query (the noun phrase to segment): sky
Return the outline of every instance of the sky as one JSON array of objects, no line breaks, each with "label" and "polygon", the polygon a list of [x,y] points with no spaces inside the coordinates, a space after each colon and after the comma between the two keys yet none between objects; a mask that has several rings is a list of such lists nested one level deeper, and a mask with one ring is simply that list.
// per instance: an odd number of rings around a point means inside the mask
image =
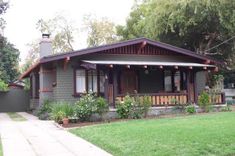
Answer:
[{"label": "sky", "polygon": [[6,22],[6,27],[4,31],[4,36],[7,37],[10,42],[15,45],[16,48],[20,50],[20,54],[21,64],[23,63],[27,55],[29,48],[27,45],[33,41],[40,38],[41,34],[36,28],[36,24],[39,19],[50,19],[54,17],[58,14],[61,14],[71,21],[77,30],[75,37],[74,49],[80,49],[86,47],[86,35],[82,31],[83,23],[82,23],[84,15],[91,14],[96,16],[97,18],[106,17],[116,24],[124,25],[134,3],[134,0],[9,0],[10,6],[4,16],[3,16]]}]

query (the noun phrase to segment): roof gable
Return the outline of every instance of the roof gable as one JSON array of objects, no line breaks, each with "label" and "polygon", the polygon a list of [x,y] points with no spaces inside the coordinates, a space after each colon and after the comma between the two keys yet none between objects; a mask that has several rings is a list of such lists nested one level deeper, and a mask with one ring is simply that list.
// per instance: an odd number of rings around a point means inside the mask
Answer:
[{"label": "roof gable", "polygon": [[170,51],[177,54],[180,54],[192,57],[203,60],[209,60],[217,64],[221,64],[221,62],[214,59],[210,57],[203,55],[198,54],[189,50],[188,50],[174,46],[164,43],[156,41],[151,40],[146,38],[139,38],[131,40],[116,43],[100,46],[96,47],[88,48],[76,51],[69,52],[45,57],[40,60],[40,63],[44,63],[53,61],[67,58],[68,57],[73,57],[90,54],[100,52],[106,51],[112,49],[128,46],[137,44],[141,46],[142,43],[147,44],[161,48],[167,50],[165,51]]}]

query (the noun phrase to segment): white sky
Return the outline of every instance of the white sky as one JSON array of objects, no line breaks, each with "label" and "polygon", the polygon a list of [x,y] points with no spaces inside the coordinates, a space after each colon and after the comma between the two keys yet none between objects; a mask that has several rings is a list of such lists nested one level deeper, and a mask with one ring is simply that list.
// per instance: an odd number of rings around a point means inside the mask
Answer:
[{"label": "white sky", "polygon": [[134,0],[10,0],[10,7],[4,16],[7,24],[4,33],[5,37],[19,49],[21,53],[20,52],[21,63],[23,62],[26,56],[29,49],[26,44],[30,43],[34,40],[41,37],[40,31],[36,30],[36,24],[39,19],[48,19],[52,18],[57,14],[61,12],[67,18],[72,21],[78,31],[77,36],[75,40],[74,49],[80,49],[86,47],[86,34],[81,34],[83,16],[90,13],[96,15],[97,18],[103,17],[107,17],[117,24],[125,24],[125,21],[129,14],[131,10],[132,5],[134,4]]}]

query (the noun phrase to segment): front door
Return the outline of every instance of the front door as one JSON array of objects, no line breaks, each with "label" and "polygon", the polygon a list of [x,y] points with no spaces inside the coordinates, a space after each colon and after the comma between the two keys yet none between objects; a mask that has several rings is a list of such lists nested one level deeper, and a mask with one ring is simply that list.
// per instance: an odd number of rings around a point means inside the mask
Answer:
[{"label": "front door", "polygon": [[134,90],[137,90],[137,76],[135,72],[136,71],[123,71],[121,74],[121,94],[127,94],[127,93],[132,94],[136,91]]}]

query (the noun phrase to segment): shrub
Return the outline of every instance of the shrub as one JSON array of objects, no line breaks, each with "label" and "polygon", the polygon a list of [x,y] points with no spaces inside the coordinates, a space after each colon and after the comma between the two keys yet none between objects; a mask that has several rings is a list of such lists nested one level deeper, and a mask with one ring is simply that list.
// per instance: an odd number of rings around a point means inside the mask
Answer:
[{"label": "shrub", "polygon": [[117,112],[120,118],[129,118],[138,119],[143,117],[144,115],[146,118],[150,105],[151,107],[151,101],[149,96],[144,96],[143,99],[139,99],[141,98],[137,95],[133,96],[135,97],[131,97],[128,95],[124,97],[123,103],[118,102],[120,103],[117,106]]},{"label": "shrub", "polygon": [[97,108],[95,104],[96,101],[94,95],[91,93],[87,93],[89,94],[82,95],[79,100],[75,103],[76,107],[75,110],[76,114],[80,121],[88,121],[90,118],[92,114],[92,113],[97,111]]},{"label": "shrub", "polygon": [[59,111],[57,112],[53,112],[52,115],[52,119],[58,123],[62,122],[63,118],[65,118],[65,113],[63,111]]},{"label": "shrub", "polygon": [[128,95],[127,94],[124,98],[124,101],[122,102],[119,101],[117,104],[117,113],[119,117],[123,119],[124,118],[129,118],[132,105],[133,105],[133,99]]},{"label": "shrub", "polygon": [[57,103],[53,103],[52,108],[51,114],[51,118],[57,122],[59,122],[64,118],[66,117],[67,119],[69,116],[73,116],[74,112],[74,105],[64,102],[55,102]]},{"label": "shrub", "polygon": [[199,106],[206,112],[209,112],[210,108],[209,95],[206,91],[203,91],[200,95],[198,101]]},{"label": "shrub", "polygon": [[103,119],[103,117],[104,113],[108,112],[109,108],[108,104],[106,100],[107,99],[101,98],[103,97],[98,97],[95,102],[96,106],[96,113],[98,113],[102,121]]},{"label": "shrub", "polygon": [[149,108],[150,108],[152,103],[151,102],[151,97],[149,96],[144,96],[143,101],[143,108],[144,116],[147,117],[147,112],[148,114]]},{"label": "shrub", "polygon": [[228,112],[232,111],[232,110],[231,106],[227,104],[227,105],[220,110],[223,112]]},{"label": "shrub", "polygon": [[186,112],[190,114],[192,114],[196,113],[196,109],[194,105],[193,104],[189,104],[191,105],[186,106]]},{"label": "shrub", "polygon": [[52,101],[50,100],[45,100],[42,105],[41,105],[37,111],[37,117],[38,115],[39,119],[44,120],[49,118],[49,113],[51,113],[52,109]]},{"label": "shrub", "polygon": [[8,91],[8,86],[4,81],[0,79],[0,91]]}]

